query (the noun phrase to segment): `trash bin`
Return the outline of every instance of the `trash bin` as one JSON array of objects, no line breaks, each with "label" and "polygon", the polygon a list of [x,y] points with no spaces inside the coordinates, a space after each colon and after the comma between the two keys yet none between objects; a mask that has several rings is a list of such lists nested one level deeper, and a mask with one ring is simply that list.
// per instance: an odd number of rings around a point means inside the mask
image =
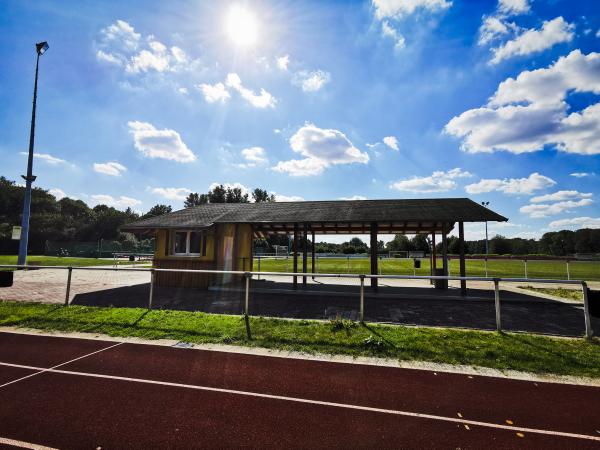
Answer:
[{"label": "trash bin", "polygon": [[[435,289],[446,290],[448,287],[448,280],[435,279],[434,281],[434,285]],[[434,276],[445,276],[443,268],[436,268],[434,271]]]},{"label": "trash bin", "polygon": [[416,269],[420,269],[421,267],[421,261],[419,259],[415,258],[414,259],[414,268]]},{"label": "trash bin", "polygon": [[13,284],[13,277],[14,273],[11,269],[7,271],[0,271],[0,287],[11,287]]},{"label": "trash bin", "polygon": [[596,317],[600,318],[600,291],[595,291],[588,288],[588,300],[590,315]]},{"label": "trash bin", "polygon": [[130,262],[134,262],[135,260],[135,255],[129,255],[129,260]]}]

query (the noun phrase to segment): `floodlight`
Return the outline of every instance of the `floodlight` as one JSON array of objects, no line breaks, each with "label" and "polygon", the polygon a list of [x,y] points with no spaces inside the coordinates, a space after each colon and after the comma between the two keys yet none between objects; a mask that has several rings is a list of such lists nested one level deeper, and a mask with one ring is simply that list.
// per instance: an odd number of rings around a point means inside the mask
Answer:
[{"label": "floodlight", "polygon": [[48,43],[44,41],[36,44],[36,50],[39,56],[43,54],[47,51],[49,47]]}]

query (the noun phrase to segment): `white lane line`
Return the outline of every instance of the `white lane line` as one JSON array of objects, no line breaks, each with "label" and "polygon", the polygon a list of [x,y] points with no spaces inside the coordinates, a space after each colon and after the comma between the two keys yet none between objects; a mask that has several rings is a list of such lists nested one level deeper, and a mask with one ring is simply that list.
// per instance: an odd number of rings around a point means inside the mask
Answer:
[{"label": "white lane line", "polygon": [[0,389],[11,384],[27,379],[45,372],[52,371],[52,370],[65,365],[82,359],[104,351],[115,347],[123,344],[123,342],[119,342],[119,343],[112,345],[90,353],[84,355],[62,363],[49,368],[36,368],[33,370],[38,370],[37,372],[22,377],[0,385]]},{"label": "white lane line", "polygon": [[[549,430],[530,428],[493,423],[470,420],[462,418],[449,417],[408,411],[395,410],[364,406],[300,398],[230,389],[153,380],[92,373],[52,369],[46,369],[46,372],[61,374],[105,379],[173,387],[254,397],[324,406],[365,411],[402,416],[478,426],[505,430],[539,434],[596,441],[600,441],[600,436],[596,436]],[[36,367],[0,362],[0,366],[5,366],[37,370]]]},{"label": "white lane line", "polygon": [[7,438],[0,437],[0,444],[5,445],[21,448],[35,450],[57,450],[57,449],[50,447],[45,446],[31,443],[22,441],[15,440]]}]

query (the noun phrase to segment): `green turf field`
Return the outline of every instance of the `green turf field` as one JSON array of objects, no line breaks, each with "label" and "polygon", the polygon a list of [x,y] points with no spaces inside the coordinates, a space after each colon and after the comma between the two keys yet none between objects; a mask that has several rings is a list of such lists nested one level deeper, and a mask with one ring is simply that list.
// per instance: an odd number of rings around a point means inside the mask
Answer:
[{"label": "green turf field", "polygon": [[[316,273],[339,273],[368,274],[370,270],[370,260],[366,258],[318,258],[316,265]],[[430,259],[421,259],[421,269],[413,270],[413,259],[385,258],[379,261],[379,266],[382,274],[395,275],[430,275]],[[527,274],[529,278],[542,278],[567,279],[567,267],[565,261],[535,261],[529,260],[527,264]],[[487,276],[506,277],[525,277],[525,266],[523,261],[517,260],[488,260]],[[569,263],[570,279],[600,280],[600,261],[590,262],[578,261]],[[291,257],[287,259],[261,258],[260,272],[293,272],[293,262]],[[484,260],[466,260],[466,276],[486,276]],[[451,260],[449,274],[457,276],[459,272],[459,260]],[[254,270],[258,272],[258,258],[254,257]],[[308,272],[311,272],[312,265],[309,257],[308,264]],[[438,259],[437,267],[442,268],[442,259]],[[298,261],[298,270],[301,271],[301,257]]]},{"label": "green turf field", "polygon": [[[94,266],[113,265],[114,261],[111,259],[83,258],[71,257],[57,257],[40,255],[40,256],[33,255],[27,257],[27,264],[33,263],[44,266]],[[17,255],[0,255],[0,265],[17,265]],[[130,261],[119,261],[119,265],[124,264],[132,264]]]}]

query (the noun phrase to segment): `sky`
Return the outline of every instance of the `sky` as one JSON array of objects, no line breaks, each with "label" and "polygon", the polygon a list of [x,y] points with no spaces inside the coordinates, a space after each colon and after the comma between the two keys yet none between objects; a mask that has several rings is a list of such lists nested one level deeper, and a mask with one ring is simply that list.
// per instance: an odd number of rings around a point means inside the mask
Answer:
[{"label": "sky", "polygon": [[[125,2],[0,0],[0,174],[18,182],[26,170],[36,43],[47,40],[51,48],[41,56],[34,165],[35,184],[56,195],[143,212],[159,202],[181,209],[188,192],[207,192],[214,184],[267,189],[278,201],[358,199],[468,197],[509,218],[508,224],[490,224],[490,233],[537,239],[545,232],[586,227],[600,228],[600,2],[579,0],[503,0],[241,1],[129,1]],[[466,226],[466,239],[480,239],[485,235],[482,223]]]}]

